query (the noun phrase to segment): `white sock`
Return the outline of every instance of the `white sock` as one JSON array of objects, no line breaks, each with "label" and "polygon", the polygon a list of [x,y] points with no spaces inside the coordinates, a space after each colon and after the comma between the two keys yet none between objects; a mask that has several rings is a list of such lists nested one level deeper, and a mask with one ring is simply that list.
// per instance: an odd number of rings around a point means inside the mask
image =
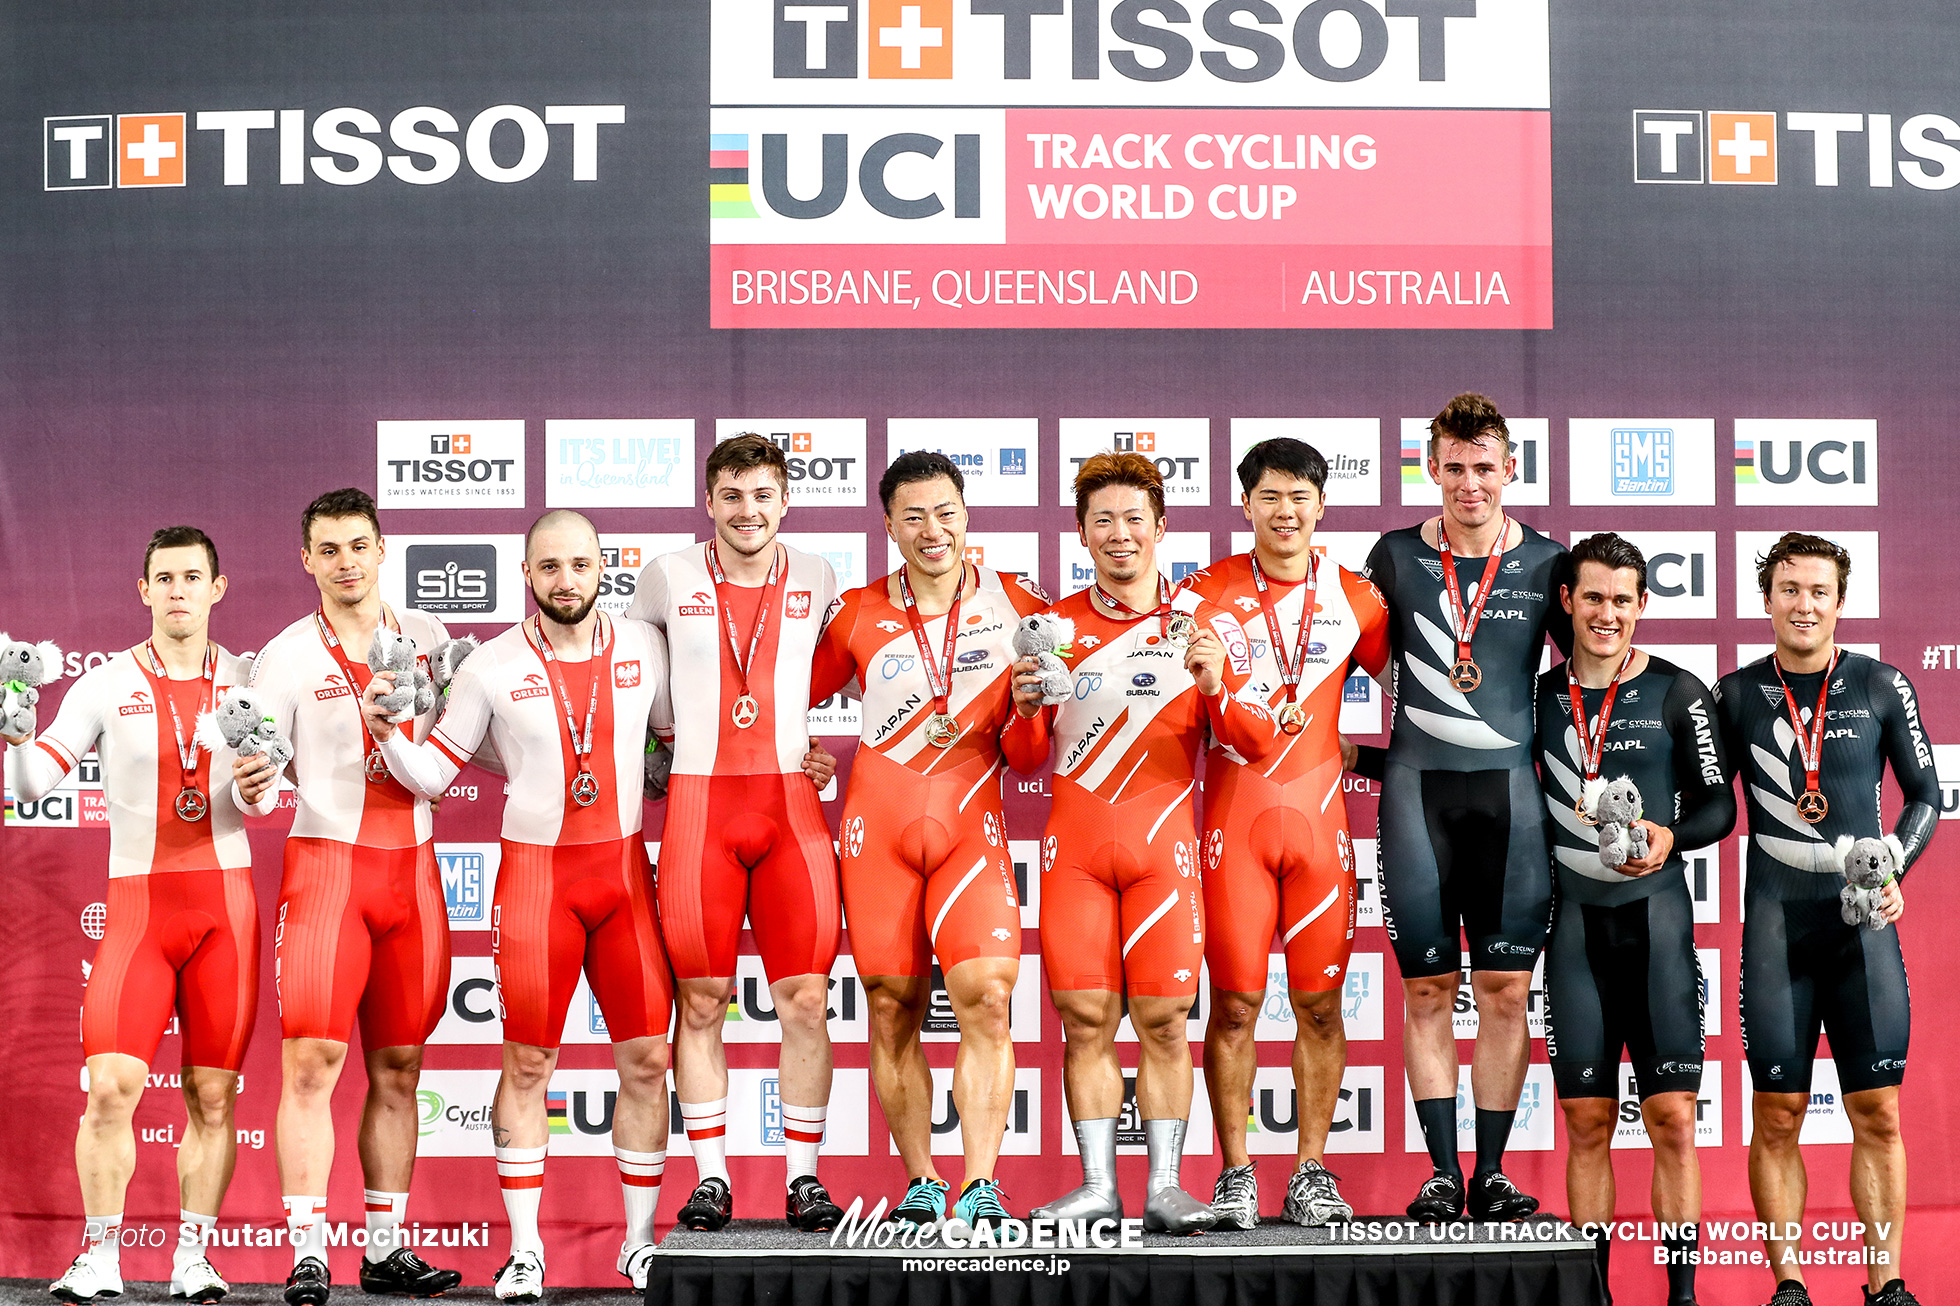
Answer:
[{"label": "white sock", "polygon": [[85,1217],[84,1253],[99,1264],[113,1266],[119,1265],[123,1214],[119,1212],[112,1215]]},{"label": "white sock", "polygon": [[326,1250],[324,1220],[327,1204],[326,1196],[288,1196],[281,1197],[284,1205],[295,1269],[301,1260],[311,1257],[326,1263]]},{"label": "white sock", "polygon": [[626,1220],[626,1242],[629,1246],[654,1242],[654,1223],[666,1156],[665,1151],[653,1152],[632,1151],[615,1146],[615,1151],[622,1187]]},{"label": "white sock", "polygon": [[729,1177],[725,1157],[726,1110],[728,1100],[724,1098],[712,1101],[692,1104],[684,1102],[680,1103],[685,1131],[697,1168],[697,1182],[710,1178],[718,1178],[727,1184]]},{"label": "white sock", "polygon": [[178,1271],[207,1256],[207,1237],[215,1228],[217,1216],[213,1215],[204,1215],[180,1208],[179,1240],[173,1255],[173,1271]]},{"label": "white sock", "polygon": [[784,1133],[787,1171],[786,1181],[793,1181],[800,1176],[816,1174],[819,1148],[824,1133],[827,1106],[797,1106],[785,1102],[780,1106]]},{"label": "white sock", "polygon": [[542,1256],[543,1248],[538,1223],[547,1146],[532,1148],[496,1147],[495,1151],[499,1180],[511,1233],[511,1252],[530,1251]]},{"label": "white sock", "polygon": [[366,1261],[376,1263],[383,1261],[396,1249],[400,1226],[404,1219],[408,1194],[364,1189],[364,1202],[368,1240],[364,1255]]}]

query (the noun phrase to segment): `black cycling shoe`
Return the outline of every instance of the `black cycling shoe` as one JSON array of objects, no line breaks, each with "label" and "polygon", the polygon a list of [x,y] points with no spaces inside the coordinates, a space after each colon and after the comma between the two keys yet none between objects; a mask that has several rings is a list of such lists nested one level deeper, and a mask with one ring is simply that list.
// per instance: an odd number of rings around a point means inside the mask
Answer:
[{"label": "black cycling shoe", "polygon": [[[1805,1284],[1796,1280],[1780,1280],[1767,1306],[1813,1306]],[[1873,1300],[1869,1288],[1865,1288],[1867,1301]]]},{"label": "black cycling shoe", "polygon": [[361,1289],[368,1294],[392,1294],[419,1297],[438,1296],[460,1285],[462,1278],[461,1272],[433,1267],[408,1248],[399,1248],[379,1262],[372,1261],[363,1256],[358,1277]]},{"label": "black cycling shoe", "polygon": [[326,1264],[320,1258],[309,1256],[301,1260],[286,1280],[283,1296],[289,1306],[324,1306],[328,1300],[331,1283]]},{"label": "black cycling shoe", "polygon": [[732,1192],[728,1182],[717,1177],[710,1177],[700,1182],[676,1216],[677,1223],[693,1231],[710,1232],[722,1229],[732,1219]]},{"label": "black cycling shoe", "polygon": [[786,1223],[804,1232],[828,1232],[843,1218],[843,1211],[831,1199],[829,1194],[814,1175],[802,1175],[792,1181],[786,1195]]},{"label": "black cycling shoe", "polygon": [[1407,1206],[1407,1215],[1412,1219],[1432,1223],[1456,1221],[1462,1218],[1465,1198],[1463,1181],[1460,1175],[1447,1174],[1439,1171],[1434,1173],[1420,1188],[1417,1197]]},{"label": "black cycling shoe", "polygon": [[1867,1287],[1863,1288],[1865,1306],[1919,1306],[1918,1299],[1907,1290],[1902,1279],[1894,1279],[1885,1283],[1878,1292],[1873,1292]]},{"label": "black cycling shoe", "polygon": [[1468,1198],[1469,1213],[1473,1219],[1487,1221],[1510,1221],[1523,1219],[1535,1213],[1540,1205],[1539,1200],[1522,1192],[1499,1170],[1474,1176],[1469,1187]]}]

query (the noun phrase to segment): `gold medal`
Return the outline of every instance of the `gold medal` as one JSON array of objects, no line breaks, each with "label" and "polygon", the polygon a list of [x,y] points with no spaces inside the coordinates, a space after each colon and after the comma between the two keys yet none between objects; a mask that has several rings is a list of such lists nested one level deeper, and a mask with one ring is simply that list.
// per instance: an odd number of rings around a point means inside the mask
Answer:
[{"label": "gold medal", "polygon": [[1280,712],[1280,728],[1283,733],[1290,736],[1297,735],[1303,730],[1307,719],[1305,704],[1294,702],[1286,705]]},{"label": "gold medal", "polygon": [[1198,630],[1197,622],[1190,614],[1182,612],[1172,612],[1166,619],[1164,629],[1166,637],[1173,643],[1181,647],[1188,646],[1193,642]]},{"label": "gold medal", "polygon": [[948,748],[957,741],[961,733],[959,726],[955,718],[946,713],[936,713],[928,719],[925,730],[925,735],[928,743],[935,747],[943,749]]}]

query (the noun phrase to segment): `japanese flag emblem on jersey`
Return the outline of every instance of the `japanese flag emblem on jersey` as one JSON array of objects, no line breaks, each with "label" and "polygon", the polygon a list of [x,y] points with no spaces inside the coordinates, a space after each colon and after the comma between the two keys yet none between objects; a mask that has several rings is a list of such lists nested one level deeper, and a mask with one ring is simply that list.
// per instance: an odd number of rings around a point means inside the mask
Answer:
[{"label": "japanese flag emblem on jersey", "polygon": [[1207,841],[1206,857],[1208,867],[1215,870],[1220,866],[1222,859],[1222,854],[1224,843],[1224,835],[1221,829],[1214,829],[1210,834]]},{"label": "japanese flag emblem on jersey", "polygon": [[1050,834],[1044,838],[1041,848],[1041,868],[1044,875],[1051,871],[1055,863],[1058,845],[1056,836]]},{"label": "japanese flag emblem on jersey", "polygon": [[638,660],[619,662],[614,667],[614,676],[615,686],[619,688],[636,688],[641,682],[641,666]]},{"label": "japanese flag emblem on jersey", "polygon": [[785,601],[785,617],[794,620],[808,618],[812,607],[812,595],[810,591],[793,591],[787,594]]},{"label": "japanese flag emblem on jersey", "polygon": [[1000,821],[994,812],[990,810],[985,812],[983,822],[985,835],[990,846],[999,847],[1002,842]]},{"label": "japanese flag emblem on jersey", "polygon": [[1193,849],[1183,841],[1178,841],[1174,846],[1174,860],[1179,876],[1189,878],[1192,873]]},{"label": "japanese flag emblem on jersey", "polygon": [[860,816],[853,816],[844,826],[844,851],[846,856],[854,858],[861,854],[864,846],[864,819]]}]

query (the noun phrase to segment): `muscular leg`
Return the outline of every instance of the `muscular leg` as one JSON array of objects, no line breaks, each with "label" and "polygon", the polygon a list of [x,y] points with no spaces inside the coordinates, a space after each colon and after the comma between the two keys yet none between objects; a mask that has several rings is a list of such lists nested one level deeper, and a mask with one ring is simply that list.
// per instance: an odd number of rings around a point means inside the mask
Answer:
[{"label": "muscular leg", "polygon": [[931,1076],[918,1036],[932,995],[928,978],[917,976],[867,976],[862,978],[870,1021],[869,1054],[872,1077],[882,1111],[910,1179],[939,1178],[931,1158]]},{"label": "muscular leg", "polygon": [[[1749,1175],[1752,1198],[1758,1219],[1769,1224],[1772,1234],[1781,1232],[1788,1223],[1800,1223],[1807,1200],[1807,1176],[1797,1141],[1808,1106],[1808,1094],[1755,1092],[1753,1103],[1753,1131],[1749,1154]],[[1802,1267],[1795,1258],[1802,1242],[1772,1236],[1764,1243],[1773,1279],[1805,1281]]]},{"label": "muscular leg", "polygon": [[1663,1223],[1681,1224],[1698,1221],[1701,1213],[1701,1179],[1696,1151],[1695,1132],[1696,1094],[1689,1092],[1669,1092],[1652,1095],[1641,1106],[1643,1121],[1655,1151],[1651,1198],[1656,1219]]},{"label": "muscular leg", "polygon": [[1064,1092],[1071,1119],[1078,1121],[1118,1117],[1123,1103],[1123,1080],[1113,1041],[1123,1013],[1119,994],[1102,990],[1051,991],[1051,999],[1062,1021],[1065,1039],[1064,1062]]},{"label": "muscular leg", "polygon": [[1457,973],[1404,980],[1405,1000],[1404,1057],[1411,1095],[1418,1101],[1456,1096],[1457,1086],[1457,1057],[1453,1024],[1453,1008],[1457,985]]},{"label": "muscular leg", "polygon": [[1133,996],[1130,1001],[1132,1022],[1139,1040],[1139,1065],[1137,1081],[1137,1103],[1142,1120],[1167,1119],[1188,1120],[1193,1090],[1193,1072],[1189,1049],[1187,1019],[1195,996]]},{"label": "muscular leg", "polygon": [[348,1047],[344,1042],[310,1038],[288,1038],[282,1044],[282,1085],[277,1114],[277,1156],[282,1191],[287,1194],[325,1194],[333,1160],[335,1144],[331,1111],[331,1096],[344,1065]]},{"label": "muscular leg", "polygon": [[[1204,1062],[1207,1073],[1207,1089],[1225,1168],[1238,1167],[1251,1163],[1245,1140],[1249,1101],[1256,1070],[1256,1046],[1254,1034],[1258,1012],[1265,995],[1228,992],[1214,986],[1204,1045]],[[1301,1101],[1299,1119],[1304,1124],[1307,1104]]]},{"label": "muscular leg", "polygon": [[1338,1104],[1346,1062],[1346,1041],[1340,990],[1312,993],[1291,989],[1288,996],[1294,1012],[1296,1032],[1292,1065],[1297,1101],[1298,1147],[1296,1161],[1322,1160],[1333,1114]]},{"label": "muscular leg", "polygon": [[1901,1262],[1904,1218],[1906,1214],[1907,1162],[1898,1113],[1898,1086],[1889,1086],[1849,1093],[1843,1098],[1854,1134],[1851,1158],[1850,1189],[1854,1206],[1866,1230],[1865,1242],[1876,1254],[1867,1274],[1874,1291],[1890,1279],[1904,1277]]},{"label": "muscular leg", "polygon": [[135,1141],[131,1122],[145,1084],[148,1066],[134,1057],[114,1052],[88,1057],[89,1085],[87,1104],[76,1136],[75,1153],[85,1213],[91,1216],[115,1215],[123,1212],[125,1192],[134,1169]]},{"label": "muscular leg", "polygon": [[546,1089],[558,1058],[558,1050],[505,1041],[503,1045],[501,1073],[493,1099],[492,1116],[494,1146],[504,1148],[541,1148],[548,1145],[549,1127],[546,1105]]},{"label": "muscular leg", "polygon": [[727,1066],[722,1034],[733,977],[683,978],[676,981],[677,1028],[673,1056],[677,1092],[682,1102],[712,1102],[726,1097],[728,1083]]},{"label": "muscular leg", "polygon": [[185,1066],[182,1072],[183,1090],[187,1111],[186,1130],[177,1155],[181,1208],[199,1214],[216,1215],[233,1174],[236,1155],[236,1135],[232,1120],[238,1073],[220,1068]]},{"label": "muscular leg", "polygon": [[953,1103],[961,1118],[966,1182],[992,1177],[1014,1093],[1015,1063],[1009,1021],[1011,994],[1019,968],[1019,959],[978,957],[956,964],[946,978],[948,993],[961,1029],[953,1076]]},{"label": "muscular leg", "polygon": [[[830,1096],[833,1064],[832,1050],[827,1028],[828,976],[821,974],[804,974],[771,983],[770,991],[781,1026],[782,1042],[779,1074],[783,1102],[791,1106],[826,1107]],[[725,1061],[721,1077],[725,1096]],[[715,1041],[717,1053],[721,1051],[718,1035]]]},{"label": "muscular leg", "polygon": [[410,1045],[372,1049],[363,1054],[369,1085],[363,1108],[358,1144],[365,1186],[378,1192],[407,1193],[412,1179],[419,1125],[418,1085],[423,1053],[421,1047]]},{"label": "muscular leg", "polygon": [[666,1088],[669,1053],[664,1035],[629,1039],[613,1044],[613,1052],[621,1083],[613,1121],[613,1136],[616,1147],[638,1152],[664,1152],[668,1142],[669,1116]]},{"label": "muscular leg", "polygon": [[[1479,1030],[1474,1044],[1471,1079],[1475,1106],[1487,1110],[1507,1111],[1516,1110],[1528,1062],[1529,1042],[1526,1012],[1530,985],[1529,971],[1472,971],[1472,989],[1479,1015]],[[1446,1033],[1450,1022],[1446,1007],[1443,1020]]]},{"label": "muscular leg", "polygon": [[1607,1223],[1613,1218],[1616,1200],[1615,1180],[1609,1156],[1618,1102],[1611,1098],[1567,1098],[1560,1101],[1566,1124],[1568,1151],[1566,1177],[1571,1222],[1578,1225]]}]

